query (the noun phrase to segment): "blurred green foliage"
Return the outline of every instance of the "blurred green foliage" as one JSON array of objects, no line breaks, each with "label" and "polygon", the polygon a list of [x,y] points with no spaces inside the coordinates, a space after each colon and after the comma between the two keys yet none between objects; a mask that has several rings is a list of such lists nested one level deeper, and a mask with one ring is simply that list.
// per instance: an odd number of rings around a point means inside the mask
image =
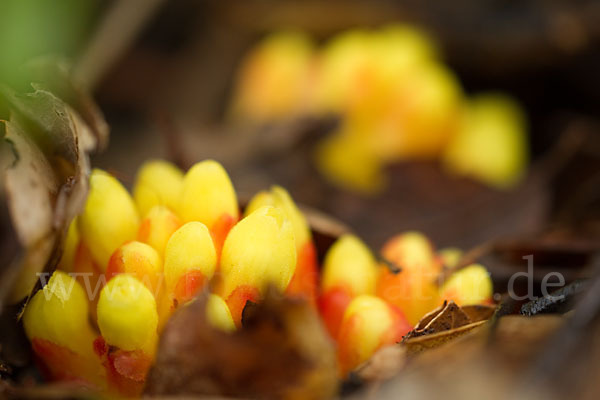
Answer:
[{"label": "blurred green foliage", "polygon": [[0,0],[0,82],[7,83],[18,88],[27,83],[21,67],[27,61],[38,56],[53,55],[64,57],[74,57],[84,44],[90,33],[101,2],[97,0]]}]

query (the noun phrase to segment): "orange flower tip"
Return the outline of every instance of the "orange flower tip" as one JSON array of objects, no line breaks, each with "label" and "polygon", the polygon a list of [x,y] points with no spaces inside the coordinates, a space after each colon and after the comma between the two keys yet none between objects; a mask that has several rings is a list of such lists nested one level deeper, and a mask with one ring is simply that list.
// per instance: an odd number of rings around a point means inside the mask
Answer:
[{"label": "orange flower tip", "polygon": [[207,301],[206,308],[206,317],[210,325],[225,332],[232,332],[236,330],[236,326],[232,317],[231,311],[225,301],[219,296],[214,294],[210,294]]},{"label": "orange flower tip", "polygon": [[84,210],[78,219],[79,230],[82,239],[89,248],[94,260],[102,270],[106,269],[110,257],[119,246],[126,242],[135,238],[139,227],[139,217],[133,200],[125,188],[114,177],[103,171],[95,169],[90,176],[90,188]]},{"label": "orange flower tip", "polygon": [[226,214],[222,214],[218,219],[213,225],[210,230],[211,236],[213,240],[217,254],[220,255],[225,240],[230,231],[237,222],[239,218]]},{"label": "orange flower tip", "polygon": [[208,227],[212,227],[222,215],[228,215],[237,220],[239,213],[237,198],[233,185],[227,173],[221,164],[213,160],[206,160],[193,165],[184,176],[182,189],[179,201],[178,213],[185,222],[194,221],[200,221]]},{"label": "orange flower tip", "polygon": [[435,255],[433,246],[428,238],[420,232],[410,231],[395,236],[384,245],[382,251],[382,256],[387,260],[395,264],[402,269],[419,269],[429,274],[431,279],[434,279],[440,271],[441,267]]},{"label": "orange flower tip", "polygon": [[204,287],[206,280],[202,272],[195,270],[191,270],[180,277],[175,287],[173,295],[174,295],[174,308],[181,304],[185,304],[194,298],[201,290]]},{"label": "orange flower tip", "polygon": [[152,208],[158,205],[164,206],[173,211],[177,209],[183,182],[183,172],[174,165],[166,161],[160,160],[147,161],[139,170],[133,190],[133,196],[140,215],[145,216],[149,213]]},{"label": "orange flower tip", "polygon": [[31,341],[33,352],[35,353],[37,360],[41,362],[40,369],[44,377],[49,380],[67,382],[85,388],[97,391],[103,386],[100,364],[95,360],[91,359],[73,351],[66,347],[58,345],[50,341],[39,338],[35,338]]},{"label": "orange flower tip", "polygon": [[99,336],[94,340],[93,345],[94,352],[97,356],[101,357],[108,353],[109,348],[106,342],[102,336]]},{"label": "orange flower tip", "polygon": [[348,291],[341,287],[330,289],[321,295],[318,300],[319,313],[331,337],[335,340],[337,340],[340,326],[346,309],[352,300],[352,298]]},{"label": "orange flower tip", "polygon": [[248,302],[258,303],[261,298],[261,294],[257,288],[247,285],[241,285],[236,287],[227,298],[226,303],[229,309],[235,325],[239,328],[242,324],[242,317],[244,309]]},{"label": "orange flower tip", "polygon": [[356,236],[349,234],[345,234],[336,241],[328,251],[326,255],[321,279],[322,289],[325,292],[332,288],[341,286],[346,288],[352,296],[375,293],[378,271],[376,260],[366,245]]},{"label": "orange flower tip", "polygon": [[152,364],[152,358],[140,350],[126,351],[118,349],[108,353],[104,363],[107,374],[107,380],[112,390],[120,396],[128,398],[137,398],[141,396],[145,383],[147,374]]},{"label": "orange flower tip", "polygon": [[165,250],[164,273],[167,293],[174,296],[180,301],[186,301],[197,293],[206,282],[211,279],[215,272],[217,261],[217,254],[208,228],[200,222],[188,222],[175,231],[167,243]]},{"label": "orange flower tip", "polygon": [[110,258],[106,272],[108,279],[122,273],[130,274],[136,277],[139,281],[144,283],[152,293],[157,293],[159,289],[160,279],[160,275],[162,272],[162,262],[160,257],[156,250],[147,244],[136,241],[132,241],[123,245],[116,250]]},{"label": "orange flower tip", "polygon": [[383,300],[375,296],[361,295],[352,300],[345,311],[338,338],[338,354],[341,372],[344,376],[359,365],[367,360],[381,347],[399,342],[405,334],[409,332],[411,327],[401,313],[390,306]]},{"label": "orange flower tip", "polygon": [[224,244],[221,257],[221,272],[222,276],[221,295],[227,299],[235,289],[241,286],[248,286],[257,290],[262,294],[270,284],[281,293],[285,291],[295,271],[297,259],[295,242],[292,224],[286,217],[285,213],[280,209],[268,206],[260,208],[250,214],[234,226],[227,237]]},{"label": "orange flower tip", "polygon": [[455,303],[461,306],[480,304],[486,304],[493,295],[493,285],[489,273],[484,266],[477,264],[472,264],[453,273],[447,281],[442,286],[439,291],[441,300],[454,300]]},{"label": "orange flower tip", "polygon": [[309,241],[303,246],[298,255],[296,270],[288,287],[286,293],[293,297],[298,297],[308,299],[315,306],[318,289],[318,284],[319,274],[316,250],[313,242]]},{"label": "orange flower tip", "polygon": [[97,309],[98,325],[102,336],[108,345],[114,346],[120,349],[129,351],[140,350],[147,354],[153,354],[157,338],[157,331],[158,319],[156,302],[153,295],[144,284],[131,275],[120,274],[111,279],[101,291]]},{"label": "orange flower tip", "polygon": [[169,239],[174,232],[181,227],[182,224],[179,218],[170,209],[165,206],[157,205],[150,210],[142,221],[138,233],[137,238],[139,241],[150,245],[158,252],[161,257],[164,257],[164,250]]}]

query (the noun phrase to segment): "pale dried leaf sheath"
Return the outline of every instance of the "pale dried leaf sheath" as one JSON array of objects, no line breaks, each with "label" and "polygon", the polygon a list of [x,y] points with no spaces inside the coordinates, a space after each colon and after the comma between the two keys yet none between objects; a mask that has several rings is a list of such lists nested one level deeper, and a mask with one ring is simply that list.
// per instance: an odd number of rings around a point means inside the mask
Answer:
[{"label": "pale dried leaf sheath", "polygon": [[45,156],[23,130],[19,122],[13,120],[5,122],[6,132],[5,139],[11,143],[14,156],[14,163],[6,172],[5,180],[6,194],[8,198],[8,204],[14,226],[21,244],[26,247],[32,246],[51,233],[53,214],[52,205],[58,193],[58,180]]},{"label": "pale dried leaf sheath", "polygon": [[0,300],[18,301],[30,294],[38,278],[37,273],[53,269],[55,262],[59,260],[61,246],[72,218],[79,213],[85,201],[88,185],[89,163],[86,152],[93,149],[100,139],[75,111],[52,93],[41,89],[29,94],[21,94],[2,86],[1,93],[11,109],[10,121],[5,121],[6,130],[5,139],[12,149],[13,159],[5,171],[4,182],[8,207],[17,237],[22,250],[16,259],[5,261],[11,266],[3,273],[0,291]]}]

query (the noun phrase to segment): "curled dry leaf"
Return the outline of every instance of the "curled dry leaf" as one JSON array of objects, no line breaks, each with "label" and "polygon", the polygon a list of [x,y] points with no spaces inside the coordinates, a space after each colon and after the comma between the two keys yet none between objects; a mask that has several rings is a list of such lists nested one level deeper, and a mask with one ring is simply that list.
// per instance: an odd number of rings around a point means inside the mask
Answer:
[{"label": "curled dry leaf", "polygon": [[417,324],[414,329],[405,336],[402,342],[406,349],[407,354],[414,354],[429,349],[434,348],[446,343],[451,340],[463,335],[478,327],[482,326],[494,313],[495,307],[491,306],[475,305],[460,307],[452,301],[446,302],[437,309],[425,315]]},{"label": "curled dry leaf", "polygon": [[286,299],[270,291],[263,303],[254,306],[252,312],[246,314],[243,328],[230,334],[212,328],[205,320],[205,299],[201,298],[176,312],[169,321],[162,335],[156,361],[148,376],[146,394],[152,396],[178,395],[237,396],[248,398],[316,399],[333,397],[337,389],[337,372],[334,349],[314,309],[304,302]]},{"label": "curled dry leaf", "polygon": [[[87,176],[89,172],[87,153],[106,141],[108,132],[105,122],[95,106],[82,106],[92,101],[87,96],[75,90],[72,83],[60,83],[67,80],[67,74],[61,77],[56,75],[50,85],[41,80],[32,82],[32,93],[19,93],[5,86],[0,87],[0,95],[10,110],[9,121],[1,121],[4,126],[3,146],[9,150],[5,151],[10,159],[2,172],[5,197],[11,220],[20,248],[13,259],[5,260],[0,281],[0,310],[6,301],[15,302],[29,295],[34,287],[37,279],[37,273],[53,269],[60,256],[60,246],[70,222],[83,206],[87,192]],[[62,86],[74,88],[71,92],[64,90],[65,96],[85,114],[81,115],[76,110],[54,93],[42,88]],[[41,75],[31,74],[34,78]]]}]

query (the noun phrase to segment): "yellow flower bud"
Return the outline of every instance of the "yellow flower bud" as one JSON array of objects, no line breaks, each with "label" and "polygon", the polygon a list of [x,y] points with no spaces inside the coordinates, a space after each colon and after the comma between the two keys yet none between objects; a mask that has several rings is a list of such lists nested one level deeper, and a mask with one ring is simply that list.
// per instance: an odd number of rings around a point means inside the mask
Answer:
[{"label": "yellow flower bud", "polygon": [[375,294],[378,272],[377,263],[371,252],[363,242],[357,237],[353,235],[347,234],[339,238],[328,251],[325,259],[322,274],[322,291],[326,292],[331,289],[338,287],[344,288],[352,297],[364,294]]},{"label": "yellow flower bud", "polygon": [[110,258],[106,273],[108,279],[121,273],[129,274],[134,276],[148,288],[151,292],[157,296],[160,289],[162,269],[162,261],[156,250],[147,244],[136,241],[131,241],[118,248]]},{"label": "yellow flower bud", "polygon": [[436,308],[439,304],[439,297],[438,288],[435,284],[431,276],[421,269],[408,269],[395,273],[391,272],[386,266],[382,266],[378,283],[377,295],[389,303],[399,308],[405,315],[409,323],[414,325],[426,314]]},{"label": "yellow flower bud", "polygon": [[296,243],[297,252],[300,252],[305,243],[311,239],[311,233],[306,218],[302,213],[293,200],[287,190],[280,186],[274,185],[269,192],[263,191],[259,192],[252,198],[245,211],[245,216],[264,206],[272,206],[277,207],[283,210],[286,216],[292,224]]},{"label": "yellow flower bud", "polygon": [[449,171],[458,174],[467,175],[493,186],[501,188],[510,187],[517,183],[522,176],[527,165],[528,157],[526,122],[523,112],[513,100],[503,95],[487,94],[478,96],[469,102],[463,114],[460,129],[446,149],[443,160],[445,168]]},{"label": "yellow flower bud", "polygon": [[383,160],[368,147],[361,136],[362,132],[355,132],[356,127],[352,127],[345,123],[340,132],[324,139],[317,146],[315,153],[315,160],[320,172],[333,183],[343,188],[368,194],[378,193],[384,189],[388,182],[388,178],[384,171]]},{"label": "yellow flower bud", "polygon": [[94,259],[102,270],[106,269],[110,257],[117,248],[127,241],[135,238],[139,227],[139,219],[136,208],[131,197],[124,187],[112,176],[102,170],[93,170],[90,179],[90,189],[84,211],[79,217],[79,227],[81,236],[90,250]]},{"label": "yellow flower bud", "polygon": [[166,161],[157,160],[147,162],[139,169],[133,191],[135,202],[141,216],[145,216],[155,205],[163,205],[174,211],[177,209],[183,181],[183,174],[181,170],[174,165]]},{"label": "yellow flower bud", "polygon": [[300,113],[306,106],[306,100],[308,93],[313,47],[308,37],[298,32],[281,32],[270,35],[258,44],[244,59],[237,78],[235,94],[231,112],[233,117],[259,122],[281,118]]},{"label": "yellow flower bud", "polygon": [[69,275],[57,270],[52,276],[45,287],[37,292],[31,299],[27,305],[23,317],[23,323],[26,335],[31,341],[34,353],[45,366],[44,373],[47,379],[71,381],[76,378],[94,385],[100,388],[105,385],[102,367],[100,361],[94,352],[93,344],[96,336],[89,322],[87,296],[81,285]]},{"label": "yellow flower bud", "polygon": [[477,264],[473,264],[457,271],[445,282],[440,289],[440,300],[452,300],[456,303],[461,306],[480,304],[488,302],[492,300],[493,290],[493,285],[489,273],[484,266]]},{"label": "yellow flower bud", "polygon": [[[428,61],[422,63],[407,76],[399,77],[392,99],[386,104],[386,108],[372,126],[374,132],[370,136],[371,144],[381,156],[391,160],[406,159],[431,159],[439,156],[452,137],[459,122],[459,115],[462,102],[462,92],[457,79],[453,73],[443,65],[434,61]],[[385,133],[389,134],[385,140],[380,140]]]},{"label": "yellow flower bud", "polygon": [[171,294],[178,303],[188,301],[203,287],[214,274],[217,262],[217,257],[214,245],[207,227],[200,222],[189,222],[173,233],[167,244],[165,251],[165,257],[164,270],[167,293]]},{"label": "yellow flower bud", "polygon": [[456,266],[460,260],[463,255],[463,251],[457,248],[451,247],[446,248],[438,250],[438,257],[441,261],[442,265],[448,268],[452,268]]},{"label": "yellow flower bud", "polygon": [[381,299],[375,296],[363,295],[355,298],[348,306],[344,315],[338,338],[338,355],[341,372],[343,376],[367,360],[380,348],[385,345],[393,344],[400,341],[403,335],[412,329],[400,312],[394,309]]},{"label": "yellow flower bud", "polygon": [[223,215],[227,215],[237,220],[239,213],[238,204],[236,194],[230,179],[225,170],[218,162],[211,160],[207,160],[196,164],[187,172],[184,178],[180,201],[178,210],[180,216],[185,222],[194,221],[200,221],[212,230],[214,225]]},{"label": "yellow flower bud", "polygon": [[69,349],[83,355],[92,355],[93,348],[92,344],[95,337],[88,320],[88,301],[83,287],[69,275],[60,271],[55,271],[44,288],[37,292],[30,300],[25,310],[23,321],[25,331],[29,339],[40,338]]},{"label": "yellow flower bud", "polygon": [[244,211],[244,217],[248,216],[251,213],[262,207],[269,206],[275,206],[274,198],[271,192],[263,190],[255,194],[250,201],[246,207]]},{"label": "yellow flower bud", "polygon": [[406,78],[406,74],[411,72],[412,69],[417,68],[423,63],[437,58],[438,51],[435,46],[432,39],[424,32],[419,30],[412,26],[397,24],[385,27],[374,33],[373,42],[373,51],[378,70],[379,76],[383,84],[388,84],[402,78]]},{"label": "yellow flower bud", "polygon": [[161,257],[164,257],[164,253],[166,245],[171,236],[181,225],[179,218],[169,209],[167,207],[158,205],[151,209],[141,223],[137,238],[138,240],[151,246],[158,252]]},{"label": "yellow flower bud", "polygon": [[149,355],[154,354],[157,338],[157,329],[158,319],[156,302],[151,292],[137,279],[129,275],[120,274],[116,276],[108,282],[101,292],[97,310],[99,330],[107,344],[129,351],[140,350]]},{"label": "yellow flower bud", "polygon": [[273,186],[269,192],[263,191],[259,192],[253,197],[245,211],[245,215],[248,215],[257,209],[263,206],[272,206],[280,208],[285,214],[292,224],[294,231],[297,259],[296,268],[295,273],[288,287],[287,292],[290,296],[308,299],[315,304],[317,295],[318,268],[315,248],[311,238],[311,232],[306,218],[294,202],[289,193],[283,188],[279,186]]},{"label": "yellow flower bud", "polygon": [[214,327],[223,331],[228,332],[235,331],[236,328],[229,308],[223,299],[219,296],[214,294],[210,294],[207,301],[206,308],[206,316],[209,323]]},{"label": "yellow flower bud", "polygon": [[286,217],[282,210],[272,207],[262,207],[241,220],[231,231],[224,244],[221,262],[221,270],[223,277],[223,297],[227,298],[232,291],[242,285],[248,285],[257,289],[262,293],[270,283],[280,290],[284,291],[293,275],[296,263],[295,243],[292,224]]},{"label": "yellow flower bud", "polygon": [[376,75],[375,64],[372,51],[373,34],[368,31],[355,29],[336,36],[325,47],[320,54],[318,66],[318,83],[315,94],[315,102],[319,111],[324,113],[345,111],[361,98],[373,85]]},{"label": "yellow flower bud", "polygon": [[407,270],[420,270],[433,281],[437,276],[440,271],[441,266],[435,255],[433,246],[427,237],[420,232],[410,231],[395,236],[386,242],[382,249],[382,256],[387,260],[393,263],[399,268]]},{"label": "yellow flower bud", "polygon": [[66,272],[70,272],[74,270],[75,255],[79,242],[80,238],[79,231],[77,224],[77,218],[74,218],[70,224],[68,229],[67,234],[63,247],[63,253],[57,268],[61,270]]}]

